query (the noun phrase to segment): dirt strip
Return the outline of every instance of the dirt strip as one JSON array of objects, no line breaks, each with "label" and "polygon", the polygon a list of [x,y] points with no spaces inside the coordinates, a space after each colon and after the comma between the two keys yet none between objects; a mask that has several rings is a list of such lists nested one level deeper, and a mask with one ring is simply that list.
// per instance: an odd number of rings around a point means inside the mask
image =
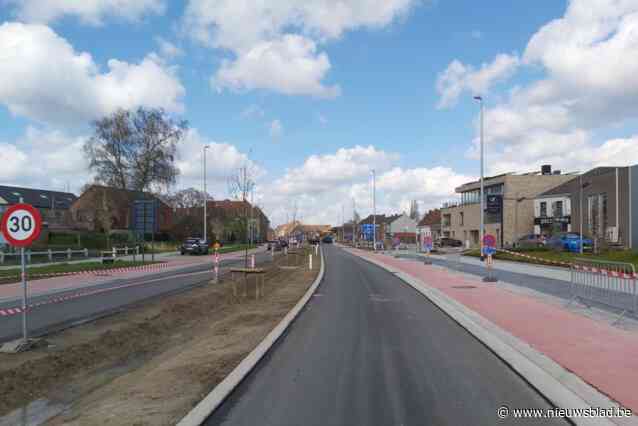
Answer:
[{"label": "dirt strip", "polygon": [[[296,303],[314,280],[319,270],[319,262],[313,262],[313,271],[308,271],[307,262],[300,261],[298,269],[281,269],[272,263],[261,265],[267,269],[263,296],[256,300],[254,279],[233,284],[229,277],[221,282],[146,304],[141,307],[87,324],[47,337],[48,345],[28,353],[13,355],[0,354],[0,417],[0,425],[17,423],[20,418],[27,418],[37,424],[43,423],[55,425],[67,424],[154,425],[173,424],[181,418],[236,366],[268,333]],[[282,265],[292,264],[281,255],[275,263]]]}]

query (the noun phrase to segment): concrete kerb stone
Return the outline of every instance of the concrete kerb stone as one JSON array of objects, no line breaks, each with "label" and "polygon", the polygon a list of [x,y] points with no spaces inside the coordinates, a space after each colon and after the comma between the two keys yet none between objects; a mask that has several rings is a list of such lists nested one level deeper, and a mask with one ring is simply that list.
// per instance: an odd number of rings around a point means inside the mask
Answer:
[{"label": "concrete kerb stone", "polygon": [[255,349],[242,360],[238,366],[201,401],[176,425],[179,426],[198,426],[204,422],[223,402],[251,371],[255,368],[258,363],[283,334],[297,317],[308,302],[320,284],[324,276],[325,268],[325,261],[323,251],[321,249],[321,264],[319,274],[311,286],[299,301],[278,324],[259,344]]},{"label": "concrete kerb stone", "polygon": [[[360,256],[361,258],[382,268],[393,274],[422,294],[486,346],[520,375],[556,407],[567,408],[612,407],[618,404],[552,360],[529,345],[458,302],[437,289],[430,287],[402,271],[398,271],[378,261]],[[630,418],[616,418],[612,419],[594,418],[569,418],[575,425],[620,425],[625,426],[638,425],[638,419],[634,416]]]}]

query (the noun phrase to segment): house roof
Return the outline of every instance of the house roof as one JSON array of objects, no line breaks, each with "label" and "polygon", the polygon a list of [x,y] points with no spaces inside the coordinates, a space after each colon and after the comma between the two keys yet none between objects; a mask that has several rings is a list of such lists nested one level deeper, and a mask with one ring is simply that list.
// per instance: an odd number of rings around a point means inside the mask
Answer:
[{"label": "house roof", "polygon": [[439,224],[441,223],[441,211],[438,209],[433,209],[435,210],[431,210],[419,221],[418,226],[429,226]]},{"label": "house roof", "polygon": [[[586,172],[550,189],[539,194],[537,198],[542,198],[543,196],[571,194],[572,190],[572,185],[574,184],[574,180],[579,179],[585,179],[597,176],[605,175],[611,173],[615,173],[616,167],[597,167]],[[626,167],[619,167],[620,170]]]},{"label": "house roof", "polygon": [[7,186],[0,186],[0,204],[6,204],[10,205],[19,203],[21,197],[24,203],[30,204],[37,208],[47,208],[68,209],[73,202],[77,199],[77,196],[71,193],[19,187]]},{"label": "house roof", "polygon": [[403,216],[403,214],[394,214],[396,215],[391,215],[386,217],[385,219],[385,223],[387,224],[391,224],[392,223]]},{"label": "house roof", "polygon": [[77,200],[82,199],[87,194],[94,191],[106,191],[109,197],[117,203],[124,203],[128,205],[136,200],[155,199],[168,208],[168,204],[160,198],[151,193],[140,191],[124,189],[94,184],[85,190]]}]

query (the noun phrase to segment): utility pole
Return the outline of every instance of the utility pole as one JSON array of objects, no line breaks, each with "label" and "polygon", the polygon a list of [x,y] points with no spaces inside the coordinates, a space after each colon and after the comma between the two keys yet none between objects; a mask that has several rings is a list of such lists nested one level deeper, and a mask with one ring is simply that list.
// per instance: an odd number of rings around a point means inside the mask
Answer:
[{"label": "utility pole", "polygon": [[353,235],[352,240],[353,246],[355,246],[356,240],[356,207],[355,200],[354,198],[352,199],[353,205]]},{"label": "utility pole", "polygon": [[480,96],[475,96],[474,99],[480,102],[480,233],[479,240],[481,252],[481,258],[483,258],[483,238],[485,234],[484,211],[484,201],[485,203],[484,194],[484,107],[483,98]]},{"label": "utility pole", "polygon": [[344,206],[342,203],[341,208],[341,223],[342,223],[341,227],[342,233],[342,237],[341,239],[342,243],[345,242],[345,231],[344,212]]},{"label": "utility pole", "polygon": [[209,150],[209,145],[205,145],[203,148],[203,187],[204,207],[203,212],[204,210],[203,225],[203,238],[207,243],[207,192],[206,179],[207,175],[206,170],[206,155],[208,148]]},{"label": "utility pole", "polygon": [[376,176],[375,169],[372,169],[372,188],[373,194],[372,198],[373,202],[373,249],[375,252],[377,248],[376,239],[376,187]]}]

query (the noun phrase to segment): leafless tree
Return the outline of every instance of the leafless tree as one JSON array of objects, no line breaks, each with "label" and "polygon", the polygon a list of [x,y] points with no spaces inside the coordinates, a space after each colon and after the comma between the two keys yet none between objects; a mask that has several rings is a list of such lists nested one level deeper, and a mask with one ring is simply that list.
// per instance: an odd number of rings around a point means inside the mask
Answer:
[{"label": "leafless tree", "polygon": [[[164,196],[167,202],[174,208],[185,208],[202,207],[204,200],[204,192],[195,188],[190,188],[184,189],[168,195]],[[208,193],[207,201],[212,201],[213,197]]]},{"label": "leafless tree", "polygon": [[251,205],[249,209],[248,197],[255,186],[255,182],[256,170],[249,164],[247,163],[234,174],[228,177],[228,191],[232,198],[239,199],[244,202],[244,208],[239,219],[241,222],[242,228],[244,231],[245,255],[245,267],[248,268],[248,252],[249,234],[248,230],[249,224],[249,210],[253,210]]},{"label": "leafless tree", "polygon": [[126,110],[119,110],[108,116],[93,122],[94,134],[84,145],[84,152],[89,161],[89,168],[96,173],[96,182],[123,189],[148,190],[153,187],[166,188],[175,183],[178,170],[174,163],[178,143],[183,139],[187,126],[185,121],[176,121],[171,118],[161,109],[152,109],[140,108],[133,112]]}]

